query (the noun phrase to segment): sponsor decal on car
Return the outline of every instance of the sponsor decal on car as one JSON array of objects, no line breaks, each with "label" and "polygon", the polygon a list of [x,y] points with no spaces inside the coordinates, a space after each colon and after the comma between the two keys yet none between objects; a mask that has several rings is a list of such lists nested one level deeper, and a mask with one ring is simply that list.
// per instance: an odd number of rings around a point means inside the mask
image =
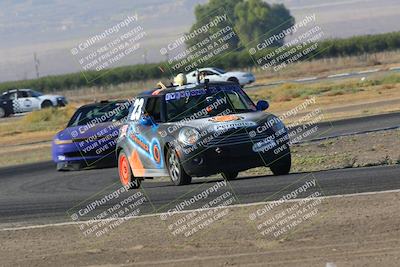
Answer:
[{"label": "sponsor decal on car", "polygon": [[217,116],[209,119],[209,121],[214,122],[223,122],[234,121],[241,120],[244,118],[239,116],[233,115],[225,115],[223,116]]},{"label": "sponsor decal on car", "polygon": [[165,96],[165,100],[168,101],[174,100],[178,100],[182,98],[186,98],[188,97],[202,95],[206,94],[206,90],[203,88],[199,88],[201,89],[185,90],[179,91],[171,93],[166,94]]},{"label": "sponsor decal on car", "polygon": [[131,133],[130,136],[131,140],[137,145],[145,151],[148,152],[150,152],[149,147],[149,145],[147,141],[145,140],[140,136],[133,133]]},{"label": "sponsor decal on car", "polygon": [[158,140],[154,138],[150,142],[147,140],[142,136],[138,134],[132,133],[129,134],[130,139],[134,142],[136,147],[140,149],[136,151],[142,155],[144,155],[155,163],[157,168],[162,168],[161,148],[160,144]]},{"label": "sponsor decal on car", "polygon": [[[214,130],[216,131],[223,130],[234,129],[250,127],[253,127],[257,125],[257,123],[252,121],[240,121],[244,118],[243,117],[235,116],[233,117],[237,117],[240,119],[234,119],[223,121],[219,121],[217,125],[214,126]],[[218,121],[213,121],[216,122]]]},{"label": "sponsor decal on car", "polygon": [[274,140],[267,138],[259,142],[253,144],[252,150],[255,152],[265,152],[276,147],[276,142]]}]

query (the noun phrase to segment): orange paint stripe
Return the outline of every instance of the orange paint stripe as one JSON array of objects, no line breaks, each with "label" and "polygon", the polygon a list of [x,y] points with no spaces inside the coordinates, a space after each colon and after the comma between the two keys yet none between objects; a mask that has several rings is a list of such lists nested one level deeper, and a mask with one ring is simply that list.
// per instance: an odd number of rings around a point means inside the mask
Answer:
[{"label": "orange paint stripe", "polygon": [[145,170],[142,163],[140,159],[140,157],[137,151],[135,149],[131,155],[130,160],[132,168],[132,171],[135,177],[143,177],[145,173]]}]

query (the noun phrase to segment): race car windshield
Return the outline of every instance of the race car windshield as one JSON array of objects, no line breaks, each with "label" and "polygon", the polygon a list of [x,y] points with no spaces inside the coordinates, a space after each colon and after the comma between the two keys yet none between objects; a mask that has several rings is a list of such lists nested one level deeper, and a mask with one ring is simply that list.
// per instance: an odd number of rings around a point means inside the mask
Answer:
[{"label": "race car windshield", "polygon": [[31,92],[31,96],[34,97],[39,97],[43,95],[42,93],[32,90]]},{"label": "race car windshield", "polygon": [[213,70],[214,70],[221,74],[225,74],[226,72],[223,70],[219,68],[213,68]]},{"label": "race car windshield", "polygon": [[186,90],[178,91],[172,95],[166,95],[166,109],[168,121],[177,121],[187,119],[197,119],[216,116],[223,114],[233,114],[249,112],[254,112],[256,109],[253,103],[245,93],[241,89],[229,90],[222,90],[221,88],[217,88],[217,90],[213,91],[201,89],[191,90]]},{"label": "race car windshield", "polygon": [[78,109],[74,114],[68,124],[67,127],[79,126],[89,124],[94,124],[113,121],[118,121],[126,117],[129,111],[129,107],[122,105],[122,103],[113,103],[111,104],[95,106],[85,106]]}]

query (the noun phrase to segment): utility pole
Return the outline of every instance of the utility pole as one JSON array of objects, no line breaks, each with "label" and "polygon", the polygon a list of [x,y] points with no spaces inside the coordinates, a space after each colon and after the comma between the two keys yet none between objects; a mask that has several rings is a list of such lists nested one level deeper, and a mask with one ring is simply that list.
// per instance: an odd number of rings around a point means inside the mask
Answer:
[{"label": "utility pole", "polygon": [[40,63],[37,57],[37,55],[35,51],[34,53],[34,62],[36,74],[37,79],[38,78],[40,77],[39,73],[39,69]]},{"label": "utility pole", "polygon": [[147,58],[147,49],[145,49],[143,55],[142,55],[144,60],[144,64],[147,64],[148,63]]},{"label": "utility pole", "polygon": [[169,56],[168,51],[165,55],[167,63],[168,61],[169,63]]}]

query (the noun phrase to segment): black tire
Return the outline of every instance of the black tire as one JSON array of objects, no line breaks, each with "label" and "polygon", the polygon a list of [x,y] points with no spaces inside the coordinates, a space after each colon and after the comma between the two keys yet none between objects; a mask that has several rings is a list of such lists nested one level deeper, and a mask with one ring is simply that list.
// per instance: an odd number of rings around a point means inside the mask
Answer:
[{"label": "black tire", "polygon": [[4,108],[0,107],[0,118],[4,118],[7,117],[7,114]]},{"label": "black tire", "polygon": [[231,77],[227,80],[234,83],[239,84],[239,80],[235,77]]},{"label": "black tire", "polygon": [[185,171],[175,150],[170,148],[167,152],[166,161],[166,163],[169,175],[172,182],[177,186],[190,184],[192,179]]},{"label": "black tire", "polygon": [[140,187],[141,183],[142,180],[137,177],[134,176],[128,160],[128,158],[124,151],[121,151],[118,156],[118,172],[121,183],[124,186],[128,189],[136,189]]},{"label": "black tire", "polygon": [[41,107],[42,109],[47,108],[53,107],[53,105],[51,101],[50,100],[46,100],[42,102]]},{"label": "black tire", "polygon": [[238,171],[231,171],[227,172],[222,172],[221,174],[224,179],[230,181],[228,180],[232,180],[236,179],[239,173]]},{"label": "black tire", "polygon": [[291,168],[291,156],[290,149],[286,154],[274,162],[270,165],[270,168],[274,175],[285,175],[289,173]]}]

